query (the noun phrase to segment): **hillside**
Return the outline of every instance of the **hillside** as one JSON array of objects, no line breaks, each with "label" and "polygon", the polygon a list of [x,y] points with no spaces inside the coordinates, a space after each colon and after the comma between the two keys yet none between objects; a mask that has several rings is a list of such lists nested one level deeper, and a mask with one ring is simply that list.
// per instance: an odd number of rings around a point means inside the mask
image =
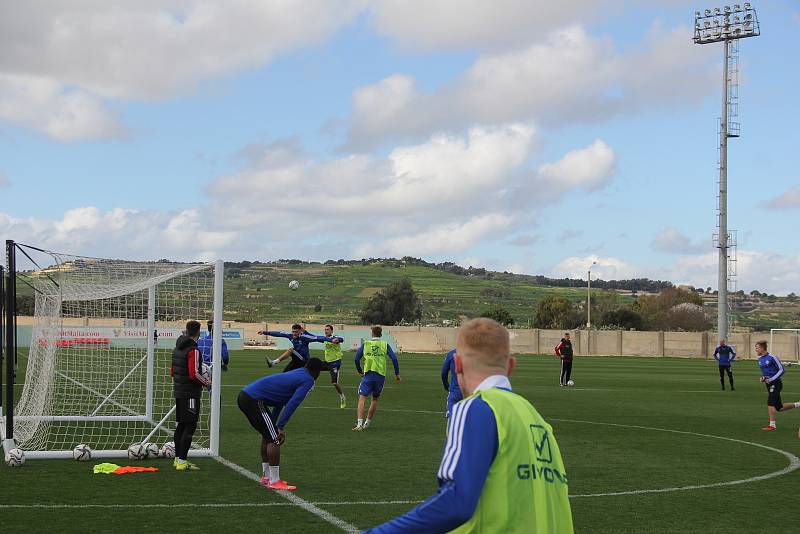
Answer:
[{"label": "hillside", "polygon": [[[377,261],[366,264],[304,263],[292,261],[263,264],[251,264],[241,267],[236,264],[226,267],[225,317],[237,320],[300,320],[317,323],[327,321],[346,323],[358,322],[358,314],[370,296],[391,283],[404,277],[410,279],[422,302],[423,323],[441,324],[442,320],[455,320],[462,316],[476,316],[490,305],[501,304],[511,312],[517,324],[527,325],[539,300],[547,296],[556,295],[577,301],[585,300],[586,290],[579,288],[541,286],[530,281],[533,277],[484,272],[480,275],[458,274],[423,265],[411,265],[398,261]],[[296,291],[291,291],[287,284],[292,280],[298,280],[301,287]]]}]

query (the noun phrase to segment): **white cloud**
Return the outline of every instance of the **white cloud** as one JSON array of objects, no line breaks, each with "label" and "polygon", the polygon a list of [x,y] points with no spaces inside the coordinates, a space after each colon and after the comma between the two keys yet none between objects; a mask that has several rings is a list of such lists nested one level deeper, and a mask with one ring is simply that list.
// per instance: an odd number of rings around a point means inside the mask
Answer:
[{"label": "white cloud", "polygon": [[86,0],[79,2],[5,2],[0,22],[0,119],[38,129],[58,140],[88,139],[119,136],[121,129],[101,99],[156,100],[194,91],[201,82],[265,64],[278,55],[294,48],[310,46],[329,36],[354,18],[365,4],[365,0],[310,0],[292,3],[281,0],[208,2],[201,0],[156,0],[144,2],[111,2],[103,0]]},{"label": "white cloud", "polygon": [[763,203],[763,206],[768,208],[775,209],[785,210],[800,209],[800,185],[796,186],[793,186],[783,193]]},{"label": "white cloud", "polygon": [[374,84],[354,91],[346,147],[350,149],[370,148],[388,140],[408,138],[480,124],[533,120],[547,127],[605,119],[621,113],[629,113],[652,107],[654,100],[660,106],[694,106],[714,87],[715,80],[709,67],[714,57],[711,51],[692,47],[688,28],[681,26],[667,32],[656,26],[633,51],[619,52],[609,39],[593,37],[581,26],[571,26],[550,34],[541,42],[518,49],[482,55],[459,77],[431,92],[421,90],[411,76],[394,74]]},{"label": "white cloud", "polygon": [[667,1],[647,0],[561,0],[557,2],[550,0],[494,0],[490,2],[483,0],[373,0],[370,8],[377,30],[391,38],[402,47],[417,50],[483,49],[516,46],[530,42],[531,36],[540,35],[556,27],[561,27],[576,23],[587,23],[616,14],[624,7],[638,4],[654,7],[682,7],[689,0],[671,0]]},{"label": "white cloud", "polygon": [[696,254],[704,252],[710,248],[710,244],[704,244],[699,242],[695,242],[689,237],[676,228],[671,227],[663,230],[656,236],[650,246],[656,251],[677,254]]},{"label": "white cloud", "polygon": [[[551,269],[551,276],[585,279],[588,266],[595,260],[598,264],[592,267],[592,276],[606,280],[644,277],[671,281],[676,284],[686,284],[698,287],[717,287],[717,268],[718,254],[714,251],[703,254],[681,256],[673,264],[649,265],[641,265],[616,257],[605,257],[593,255],[567,257]],[[768,251],[741,250],[737,251],[737,286],[745,291],[756,290],[782,295],[800,292],[800,255],[788,256]]]},{"label": "white cloud", "polygon": [[572,190],[580,188],[589,191],[595,191],[606,185],[615,171],[616,157],[614,151],[603,140],[597,139],[593,144],[585,148],[571,151],[556,162],[551,164],[545,164],[539,167],[540,180],[551,188],[563,191]]},{"label": "white cloud", "polygon": [[[321,161],[311,158],[295,139],[245,147],[234,159],[243,167],[237,172],[214,180],[208,187],[209,205],[181,211],[163,212],[116,209],[108,211],[89,206],[69,210],[59,220],[17,219],[0,213],[0,238],[8,236],[50,248],[102,256],[192,259],[217,255],[232,259],[262,257],[337,257],[401,255],[436,256],[446,260],[482,242],[499,241],[532,224],[531,206],[556,203],[562,194],[596,187],[599,180],[580,165],[572,165],[573,152],[544,169],[559,169],[541,177],[528,166],[538,150],[534,128],[526,125],[512,124],[490,128],[474,128],[462,136],[436,135],[424,143],[398,147],[385,157],[354,155]],[[606,146],[604,142],[596,166],[607,169]],[[596,143],[573,153],[594,155]]]}]

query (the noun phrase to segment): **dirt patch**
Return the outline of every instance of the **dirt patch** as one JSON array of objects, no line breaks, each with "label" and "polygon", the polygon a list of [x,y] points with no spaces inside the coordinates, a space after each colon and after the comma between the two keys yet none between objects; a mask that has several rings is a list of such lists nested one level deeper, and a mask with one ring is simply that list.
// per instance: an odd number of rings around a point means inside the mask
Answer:
[{"label": "dirt patch", "polygon": [[369,298],[381,291],[382,288],[379,288],[374,287],[370,288],[365,288],[361,290],[357,296],[358,297],[365,298]]}]

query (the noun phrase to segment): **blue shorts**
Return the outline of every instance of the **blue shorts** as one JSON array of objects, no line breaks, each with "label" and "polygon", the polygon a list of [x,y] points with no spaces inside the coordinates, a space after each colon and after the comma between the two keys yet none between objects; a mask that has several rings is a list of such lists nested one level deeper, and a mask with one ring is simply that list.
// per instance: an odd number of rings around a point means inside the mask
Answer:
[{"label": "blue shorts", "polygon": [[460,390],[456,391],[450,390],[448,396],[447,401],[446,412],[445,416],[448,417],[452,410],[452,406],[456,403],[462,400],[463,396]]},{"label": "blue shorts", "polygon": [[358,391],[359,395],[364,396],[372,396],[373,398],[377,398],[381,395],[385,382],[385,376],[379,374],[374,372],[370,371],[362,378]]},{"label": "blue shorts", "polygon": [[341,360],[337,360],[330,362],[323,362],[321,370],[330,372],[331,380],[333,384],[339,384],[339,376],[341,365]]}]

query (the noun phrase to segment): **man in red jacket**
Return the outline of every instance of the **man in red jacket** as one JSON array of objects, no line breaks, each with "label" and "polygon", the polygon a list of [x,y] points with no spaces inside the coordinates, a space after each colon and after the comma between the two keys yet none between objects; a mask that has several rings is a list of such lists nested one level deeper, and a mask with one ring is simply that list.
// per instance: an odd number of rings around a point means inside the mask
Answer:
[{"label": "man in red jacket", "polygon": [[573,384],[569,384],[572,369],[573,355],[573,349],[570,338],[570,334],[567,332],[555,348],[555,353],[561,360],[560,386],[563,387]]}]

